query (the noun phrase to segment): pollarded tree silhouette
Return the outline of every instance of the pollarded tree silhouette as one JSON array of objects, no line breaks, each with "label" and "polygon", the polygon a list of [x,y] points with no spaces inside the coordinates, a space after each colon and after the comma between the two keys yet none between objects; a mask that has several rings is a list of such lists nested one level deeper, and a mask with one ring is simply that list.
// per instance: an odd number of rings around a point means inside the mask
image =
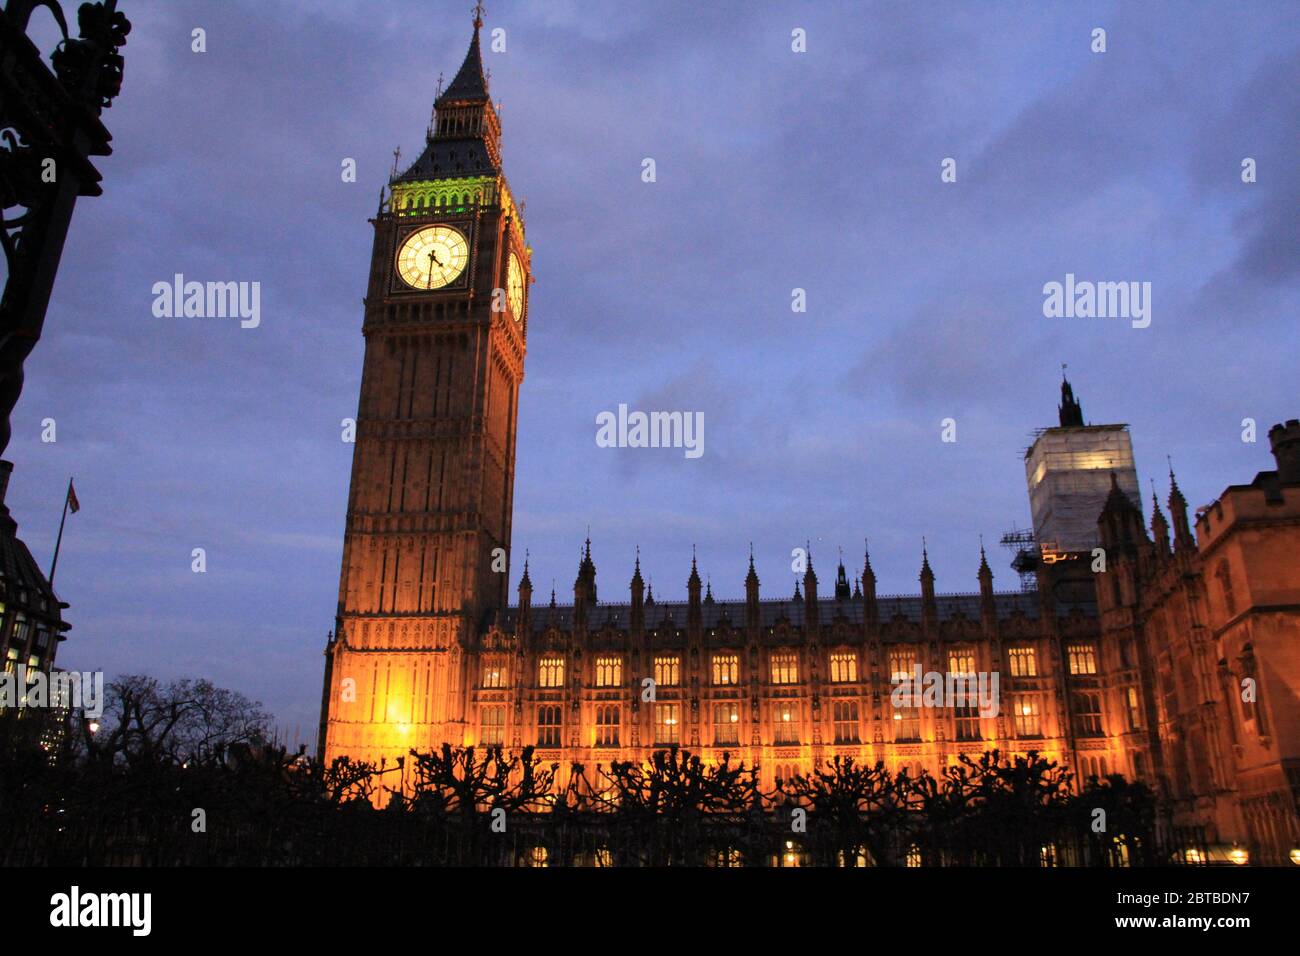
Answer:
[{"label": "pollarded tree silhouette", "polygon": [[756,769],[730,764],[730,753],[724,753],[720,763],[707,763],[687,751],[674,747],[654,752],[648,762],[613,761],[608,769],[600,768],[603,800],[612,805],[620,843],[630,858],[618,862],[637,862],[650,865],[702,865],[715,853],[731,853],[756,806],[761,808],[762,800]]},{"label": "pollarded tree silhouette", "polygon": [[550,806],[558,763],[544,769],[531,746],[525,747],[519,755],[508,754],[498,745],[480,751],[473,747],[456,748],[444,743],[439,749],[424,753],[412,750],[409,755],[414,759],[411,804],[469,817],[496,809],[503,809],[508,813],[546,808]]},{"label": "pollarded tree silhouette", "polygon": [[558,763],[544,768],[530,745],[517,756],[493,745],[480,751],[473,747],[454,748],[444,743],[441,748],[423,754],[412,749],[413,773],[409,806],[420,821],[431,825],[456,862],[477,865],[502,860],[514,845],[513,840],[499,837],[516,835],[510,824],[511,815],[549,810],[554,802],[553,793]]},{"label": "pollarded tree silhouette", "polygon": [[865,848],[875,865],[889,866],[897,862],[897,847],[906,811],[906,790],[880,761],[873,765],[858,764],[852,757],[835,756],[806,776],[799,775],[790,781],[782,781],[782,790],[790,799],[789,805],[807,809],[810,840],[822,856],[853,866]]},{"label": "pollarded tree silhouette", "polygon": [[973,805],[975,793],[967,767],[960,764],[945,767],[937,778],[924,771],[913,780],[904,772],[896,779],[900,798],[907,808],[906,842],[909,850],[920,853],[920,861],[928,865],[951,864],[964,857],[971,828],[970,822],[980,811]]},{"label": "pollarded tree silhouette", "polygon": [[1034,751],[1005,761],[997,749],[981,754],[976,761],[963,754],[959,758],[966,773],[949,777],[952,785],[966,787],[966,803],[973,811],[958,822],[952,835],[958,863],[969,865],[1013,865],[1026,866],[1057,865],[1058,837],[1068,832],[1068,811],[1071,798],[1069,771]]},{"label": "pollarded tree silhouette", "polygon": [[1155,864],[1157,860],[1154,854],[1156,839],[1156,801],[1154,792],[1144,783],[1127,781],[1122,775],[1112,774],[1101,780],[1091,776],[1083,791],[1073,804],[1072,825],[1076,832],[1083,835],[1088,847],[1088,863],[1093,865],[1128,866]]}]

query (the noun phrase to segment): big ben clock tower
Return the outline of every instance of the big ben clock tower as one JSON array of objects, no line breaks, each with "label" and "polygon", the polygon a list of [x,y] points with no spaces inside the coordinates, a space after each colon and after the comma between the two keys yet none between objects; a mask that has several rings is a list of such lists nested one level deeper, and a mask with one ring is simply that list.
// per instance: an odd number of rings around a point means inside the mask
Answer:
[{"label": "big ben clock tower", "polygon": [[506,607],[518,398],[524,367],[530,258],[522,220],[501,168],[499,119],[489,96],[480,53],[481,5],[468,52],[451,84],[437,97],[424,151],[410,167],[393,177],[377,217],[363,323],[365,346],[335,631],[327,650],[319,748],[326,762],[338,756],[377,761],[464,738],[468,652],[495,611]]}]

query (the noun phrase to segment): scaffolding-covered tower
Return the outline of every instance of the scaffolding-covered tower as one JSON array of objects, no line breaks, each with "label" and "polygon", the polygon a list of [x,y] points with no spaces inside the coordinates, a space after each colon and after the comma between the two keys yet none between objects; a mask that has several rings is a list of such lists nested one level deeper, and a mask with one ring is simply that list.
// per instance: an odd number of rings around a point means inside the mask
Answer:
[{"label": "scaffolding-covered tower", "polygon": [[1120,489],[1142,510],[1130,435],[1127,424],[1084,425],[1080,403],[1075,399],[1069,382],[1063,379],[1059,426],[1039,430],[1024,456],[1035,539],[1042,559],[1049,564],[1056,556],[1090,551],[1099,545],[1098,520],[1110,491],[1112,473]]}]

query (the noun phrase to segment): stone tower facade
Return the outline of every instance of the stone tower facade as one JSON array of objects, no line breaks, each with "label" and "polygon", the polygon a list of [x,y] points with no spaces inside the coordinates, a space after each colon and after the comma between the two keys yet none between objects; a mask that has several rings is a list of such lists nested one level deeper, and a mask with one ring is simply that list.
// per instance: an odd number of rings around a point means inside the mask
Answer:
[{"label": "stone tower facade", "polygon": [[499,116],[488,94],[478,41],[482,20],[476,17],[473,39],[459,72],[437,98],[423,153],[407,170],[393,176],[376,217],[363,327],[366,342],[335,629],[328,645],[320,738],[322,755],[376,760],[463,736],[468,655],[479,633],[506,604],[519,387],[524,371],[530,255],[521,215],[502,172]]}]

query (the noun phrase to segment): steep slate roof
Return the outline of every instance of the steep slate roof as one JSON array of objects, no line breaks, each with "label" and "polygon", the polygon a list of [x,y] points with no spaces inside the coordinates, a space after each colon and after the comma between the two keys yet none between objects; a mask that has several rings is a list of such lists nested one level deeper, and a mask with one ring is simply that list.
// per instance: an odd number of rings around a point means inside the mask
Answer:
[{"label": "steep slate roof", "polygon": [[[923,617],[921,596],[889,596],[877,598],[878,618],[885,625],[901,613],[909,622],[919,623]],[[805,603],[787,600],[760,600],[760,625],[768,628],[784,617],[792,626],[801,627],[805,621]],[[701,602],[701,619],[705,629],[717,627],[725,617],[733,627],[744,628],[746,604],[742,601]],[[978,621],[980,617],[980,594],[936,595],[938,620],[948,620],[960,613],[968,619]],[[838,614],[851,624],[862,624],[866,602],[861,598],[842,600],[829,598],[818,600],[822,625],[833,624]],[[573,605],[532,605],[531,622],[533,632],[541,632],[552,626],[565,630],[573,629]],[[656,602],[645,606],[645,628],[649,630],[666,625],[670,618],[673,627],[686,627],[688,602]],[[1016,592],[996,593],[995,599],[1000,619],[1019,611],[1031,620],[1039,617],[1039,600],[1037,592]],[[607,621],[617,628],[626,629],[630,616],[630,604],[623,603],[599,603],[587,612],[588,630],[600,630]],[[509,632],[515,625],[519,608],[512,607],[503,612],[501,627]],[[1090,604],[1058,606],[1058,613],[1064,617],[1075,605],[1088,616],[1096,616],[1095,606]]]},{"label": "steep slate roof", "polygon": [[484,142],[480,138],[468,138],[454,139],[432,139],[420,156],[406,171],[392,181],[396,183],[425,181],[435,179],[494,175],[500,171],[493,161]]},{"label": "steep slate roof", "polygon": [[474,33],[468,52],[462,65],[450,84],[436,100],[435,105],[456,101],[477,100],[484,100],[488,99],[487,84],[483,69],[480,51],[479,36],[480,23],[476,22]]},{"label": "steep slate roof", "polygon": [[16,595],[19,588],[29,592],[28,604],[36,605],[38,597],[43,597],[48,601],[51,612],[58,606],[58,600],[25,543],[16,537],[12,529],[7,528],[0,532],[0,575],[7,584],[10,595]]},{"label": "steep slate roof", "polygon": [[[493,175],[500,172],[481,136],[477,134],[432,137],[428,142],[425,149],[412,165],[391,181],[395,183],[447,178]],[[435,101],[435,107],[449,106],[458,103],[488,101],[487,81],[484,75],[479,44],[479,24],[476,20],[473,38],[463,64],[451,83]]]}]

